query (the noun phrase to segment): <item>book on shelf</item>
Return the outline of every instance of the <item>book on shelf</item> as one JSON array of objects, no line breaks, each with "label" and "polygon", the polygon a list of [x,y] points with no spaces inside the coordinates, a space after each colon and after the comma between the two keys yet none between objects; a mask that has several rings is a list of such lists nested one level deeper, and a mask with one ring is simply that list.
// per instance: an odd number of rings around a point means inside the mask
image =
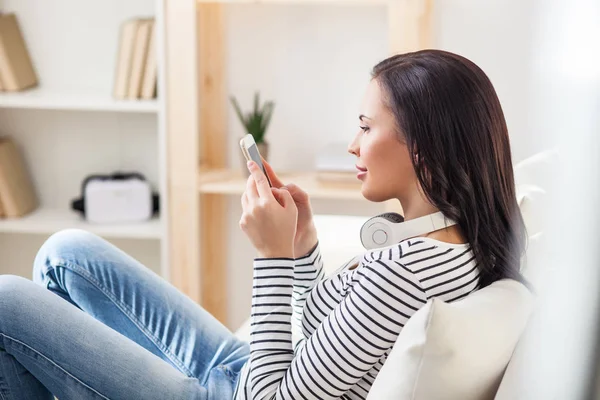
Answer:
[{"label": "book on shelf", "polygon": [[146,100],[151,99],[156,97],[157,75],[157,55],[156,48],[157,44],[156,37],[156,31],[155,24],[152,23],[150,40],[148,46],[148,50],[144,72],[144,76],[141,91],[141,98]]},{"label": "book on shelf", "polygon": [[133,51],[141,19],[133,19],[125,22],[121,29],[120,44],[118,56],[114,88],[114,97],[118,99],[125,99],[127,95],[131,70],[131,66],[133,57]]},{"label": "book on shelf", "polygon": [[152,61],[156,56],[154,34],[154,19],[142,18],[137,18],[126,21],[123,25],[121,31],[113,94],[116,99],[138,99],[140,98],[149,99],[154,97],[156,76],[151,83],[152,75],[156,75],[156,60],[153,67]]},{"label": "book on shelf", "polygon": [[3,216],[8,217],[20,217],[27,214],[37,208],[38,203],[34,188],[26,166],[25,161],[15,142],[10,137],[4,137],[0,139],[0,200]]},{"label": "book on shelf", "polygon": [[141,87],[144,76],[144,72],[146,64],[146,60],[148,52],[148,48],[152,32],[153,22],[152,20],[143,20],[140,23],[136,36],[131,65],[131,74],[130,78],[127,98],[132,99],[136,99],[140,97],[141,93]]},{"label": "book on shelf", "polygon": [[16,15],[11,12],[6,14],[0,14],[0,78],[2,90],[7,91],[18,91],[35,86],[38,82],[37,76],[35,71],[21,31],[19,25]]}]

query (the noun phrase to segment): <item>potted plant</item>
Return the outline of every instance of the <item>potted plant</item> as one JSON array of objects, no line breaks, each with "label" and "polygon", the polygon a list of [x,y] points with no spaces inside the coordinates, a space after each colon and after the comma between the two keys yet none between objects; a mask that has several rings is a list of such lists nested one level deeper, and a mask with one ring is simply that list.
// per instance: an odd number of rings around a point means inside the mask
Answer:
[{"label": "potted plant", "polygon": [[[254,106],[253,110],[245,114],[242,111],[237,99],[233,96],[231,96],[231,101],[238,117],[244,127],[246,132],[252,135],[257,145],[259,151],[263,158],[268,161],[269,149],[268,143],[265,139],[265,135],[270,123],[274,107],[275,106],[273,101],[268,101],[261,105],[259,92],[256,92],[254,99]],[[245,166],[245,162],[241,163]],[[244,170],[247,171],[247,170],[244,166]]]}]

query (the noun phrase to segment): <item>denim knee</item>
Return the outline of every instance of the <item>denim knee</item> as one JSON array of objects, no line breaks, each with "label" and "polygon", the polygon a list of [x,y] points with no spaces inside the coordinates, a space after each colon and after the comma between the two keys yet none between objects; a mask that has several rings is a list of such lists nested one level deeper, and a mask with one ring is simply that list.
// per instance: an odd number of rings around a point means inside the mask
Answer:
[{"label": "denim knee", "polygon": [[31,290],[36,288],[31,281],[22,277],[8,274],[6,275],[0,275],[0,333],[4,333],[7,328],[5,324],[15,320],[21,313],[20,306],[24,303],[26,303]]},{"label": "denim knee", "polygon": [[50,269],[59,264],[80,259],[82,253],[92,245],[102,243],[102,239],[92,233],[79,229],[65,229],[51,235],[40,248],[34,260],[32,276],[35,283],[45,285],[45,276]]}]

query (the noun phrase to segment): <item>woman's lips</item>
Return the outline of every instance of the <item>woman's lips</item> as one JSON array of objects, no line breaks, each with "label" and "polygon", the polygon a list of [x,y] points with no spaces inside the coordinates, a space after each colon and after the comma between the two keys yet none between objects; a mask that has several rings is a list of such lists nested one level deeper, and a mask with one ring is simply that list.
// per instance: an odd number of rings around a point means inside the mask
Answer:
[{"label": "woman's lips", "polygon": [[356,165],[356,169],[358,170],[357,175],[357,179],[361,180],[365,177],[367,173],[367,169],[363,167]]}]

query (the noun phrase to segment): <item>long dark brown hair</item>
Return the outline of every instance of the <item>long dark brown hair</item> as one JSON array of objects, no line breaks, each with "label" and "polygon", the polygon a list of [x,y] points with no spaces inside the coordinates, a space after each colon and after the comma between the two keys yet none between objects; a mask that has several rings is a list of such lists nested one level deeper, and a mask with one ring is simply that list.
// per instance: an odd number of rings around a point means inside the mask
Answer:
[{"label": "long dark brown hair", "polygon": [[526,231],[516,198],[510,146],[507,126],[498,97],[490,80],[480,68],[468,59],[452,53],[438,50],[425,50],[389,57],[374,67],[372,77],[381,85],[387,105],[396,117],[400,140],[404,141],[413,157],[413,163],[417,177],[428,200],[447,217],[456,221],[462,233],[470,244],[480,270],[480,287],[484,287],[504,277],[523,281],[520,271],[520,261],[526,245]]}]

